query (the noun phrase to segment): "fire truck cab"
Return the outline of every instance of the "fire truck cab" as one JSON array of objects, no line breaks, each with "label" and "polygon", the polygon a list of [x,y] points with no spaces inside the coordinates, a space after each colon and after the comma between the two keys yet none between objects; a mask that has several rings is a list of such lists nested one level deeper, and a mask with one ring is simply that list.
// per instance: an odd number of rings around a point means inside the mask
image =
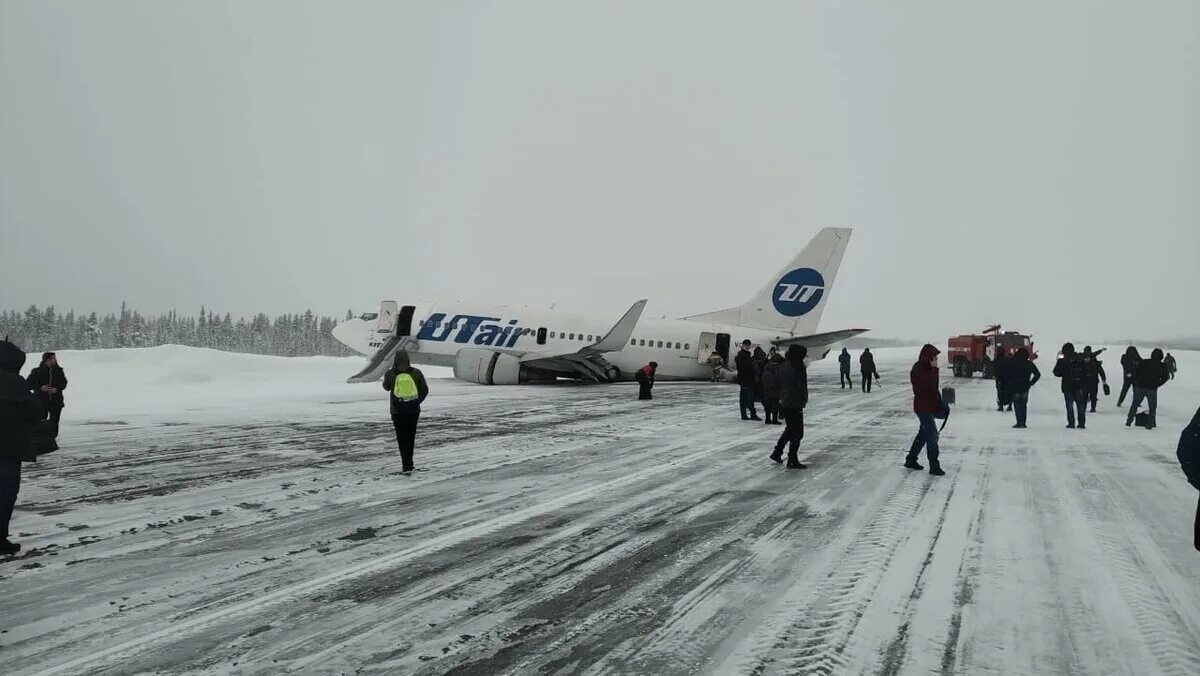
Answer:
[{"label": "fire truck cab", "polygon": [[1031,359],[1037,358],[1031,336],[1013,331],[1002,332],[1000,325],[994,325],[977,334],[966,334],[950,337],[948,341],[947,359],[955,377],[971,377],[978,371],[986,378],[994,378],[994,364],[998,349],[1003,351],[1009,357],[1018,349],[1023,347],[1029,350]]}]

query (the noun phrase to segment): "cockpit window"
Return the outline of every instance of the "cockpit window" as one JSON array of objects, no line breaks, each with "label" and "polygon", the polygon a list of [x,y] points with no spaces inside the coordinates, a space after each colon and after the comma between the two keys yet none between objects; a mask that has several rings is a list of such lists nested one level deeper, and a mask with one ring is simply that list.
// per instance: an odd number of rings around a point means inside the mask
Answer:
[{"label": "cockpit window", "polygon": [[378,313],[365,313],[360,315],[359,319],[366,321],[372,321],[378,319]]}]

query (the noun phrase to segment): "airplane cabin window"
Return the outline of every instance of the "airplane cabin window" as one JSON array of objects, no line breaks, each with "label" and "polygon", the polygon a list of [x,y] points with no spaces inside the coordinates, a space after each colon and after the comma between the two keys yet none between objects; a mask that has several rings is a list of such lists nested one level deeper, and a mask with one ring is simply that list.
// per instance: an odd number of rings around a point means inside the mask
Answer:
[{"label": "airplane cabin window", "polygon": [[690,343],[685,343],[684,345],[684,349],[686,350],[690,350]]},{"label": "airplane cabin window", "polygon": [[574,340],[576,334],[572,333],[570,334],[569,335],[569,340]]},{"label": "airplane cabin window", "polygon": [[590,342],[594,340],[593,335],[589,334],[586,339]]},{"label": "airplane cabin window", "polygon": [[663,343],[662,341],[658,341],[658,348],[663,348]]},{"label": "airplane cabin window", "polygon": [[632,346],[636,346],[637,342],[637,340],[635,339],[631,339],[631,344]]}]

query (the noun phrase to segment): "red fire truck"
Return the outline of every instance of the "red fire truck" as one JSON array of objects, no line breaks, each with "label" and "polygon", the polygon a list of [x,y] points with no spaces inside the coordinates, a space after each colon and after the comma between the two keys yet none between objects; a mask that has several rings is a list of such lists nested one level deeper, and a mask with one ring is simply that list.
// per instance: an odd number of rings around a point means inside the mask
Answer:
[{"label": "red fire truck", "polygon": [[1029,350],[1032,359],[1036,359],[1036,354],[1031,336],[1012,331],[1002,331],[1000,324],[985,328],[981,333],[949,337],[947,358],[955,377],[971,377],[977,372],[981,372],[984,378],[994,377],[993,366],[997,349],[1002,349],[1008,357],[1019,348],[1023,347]]}]

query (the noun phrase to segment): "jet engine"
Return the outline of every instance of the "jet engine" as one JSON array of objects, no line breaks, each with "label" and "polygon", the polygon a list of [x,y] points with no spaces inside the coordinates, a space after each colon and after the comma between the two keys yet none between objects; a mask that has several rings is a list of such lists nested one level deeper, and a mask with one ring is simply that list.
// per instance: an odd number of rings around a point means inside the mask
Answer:
[{"label": "jet engine", "polygon": [[455,379],[486,385],[515,385],[522,382],[522,367],[518,358],[513,355],[480,348],[466,348],[457,352],[454,368]]}]

